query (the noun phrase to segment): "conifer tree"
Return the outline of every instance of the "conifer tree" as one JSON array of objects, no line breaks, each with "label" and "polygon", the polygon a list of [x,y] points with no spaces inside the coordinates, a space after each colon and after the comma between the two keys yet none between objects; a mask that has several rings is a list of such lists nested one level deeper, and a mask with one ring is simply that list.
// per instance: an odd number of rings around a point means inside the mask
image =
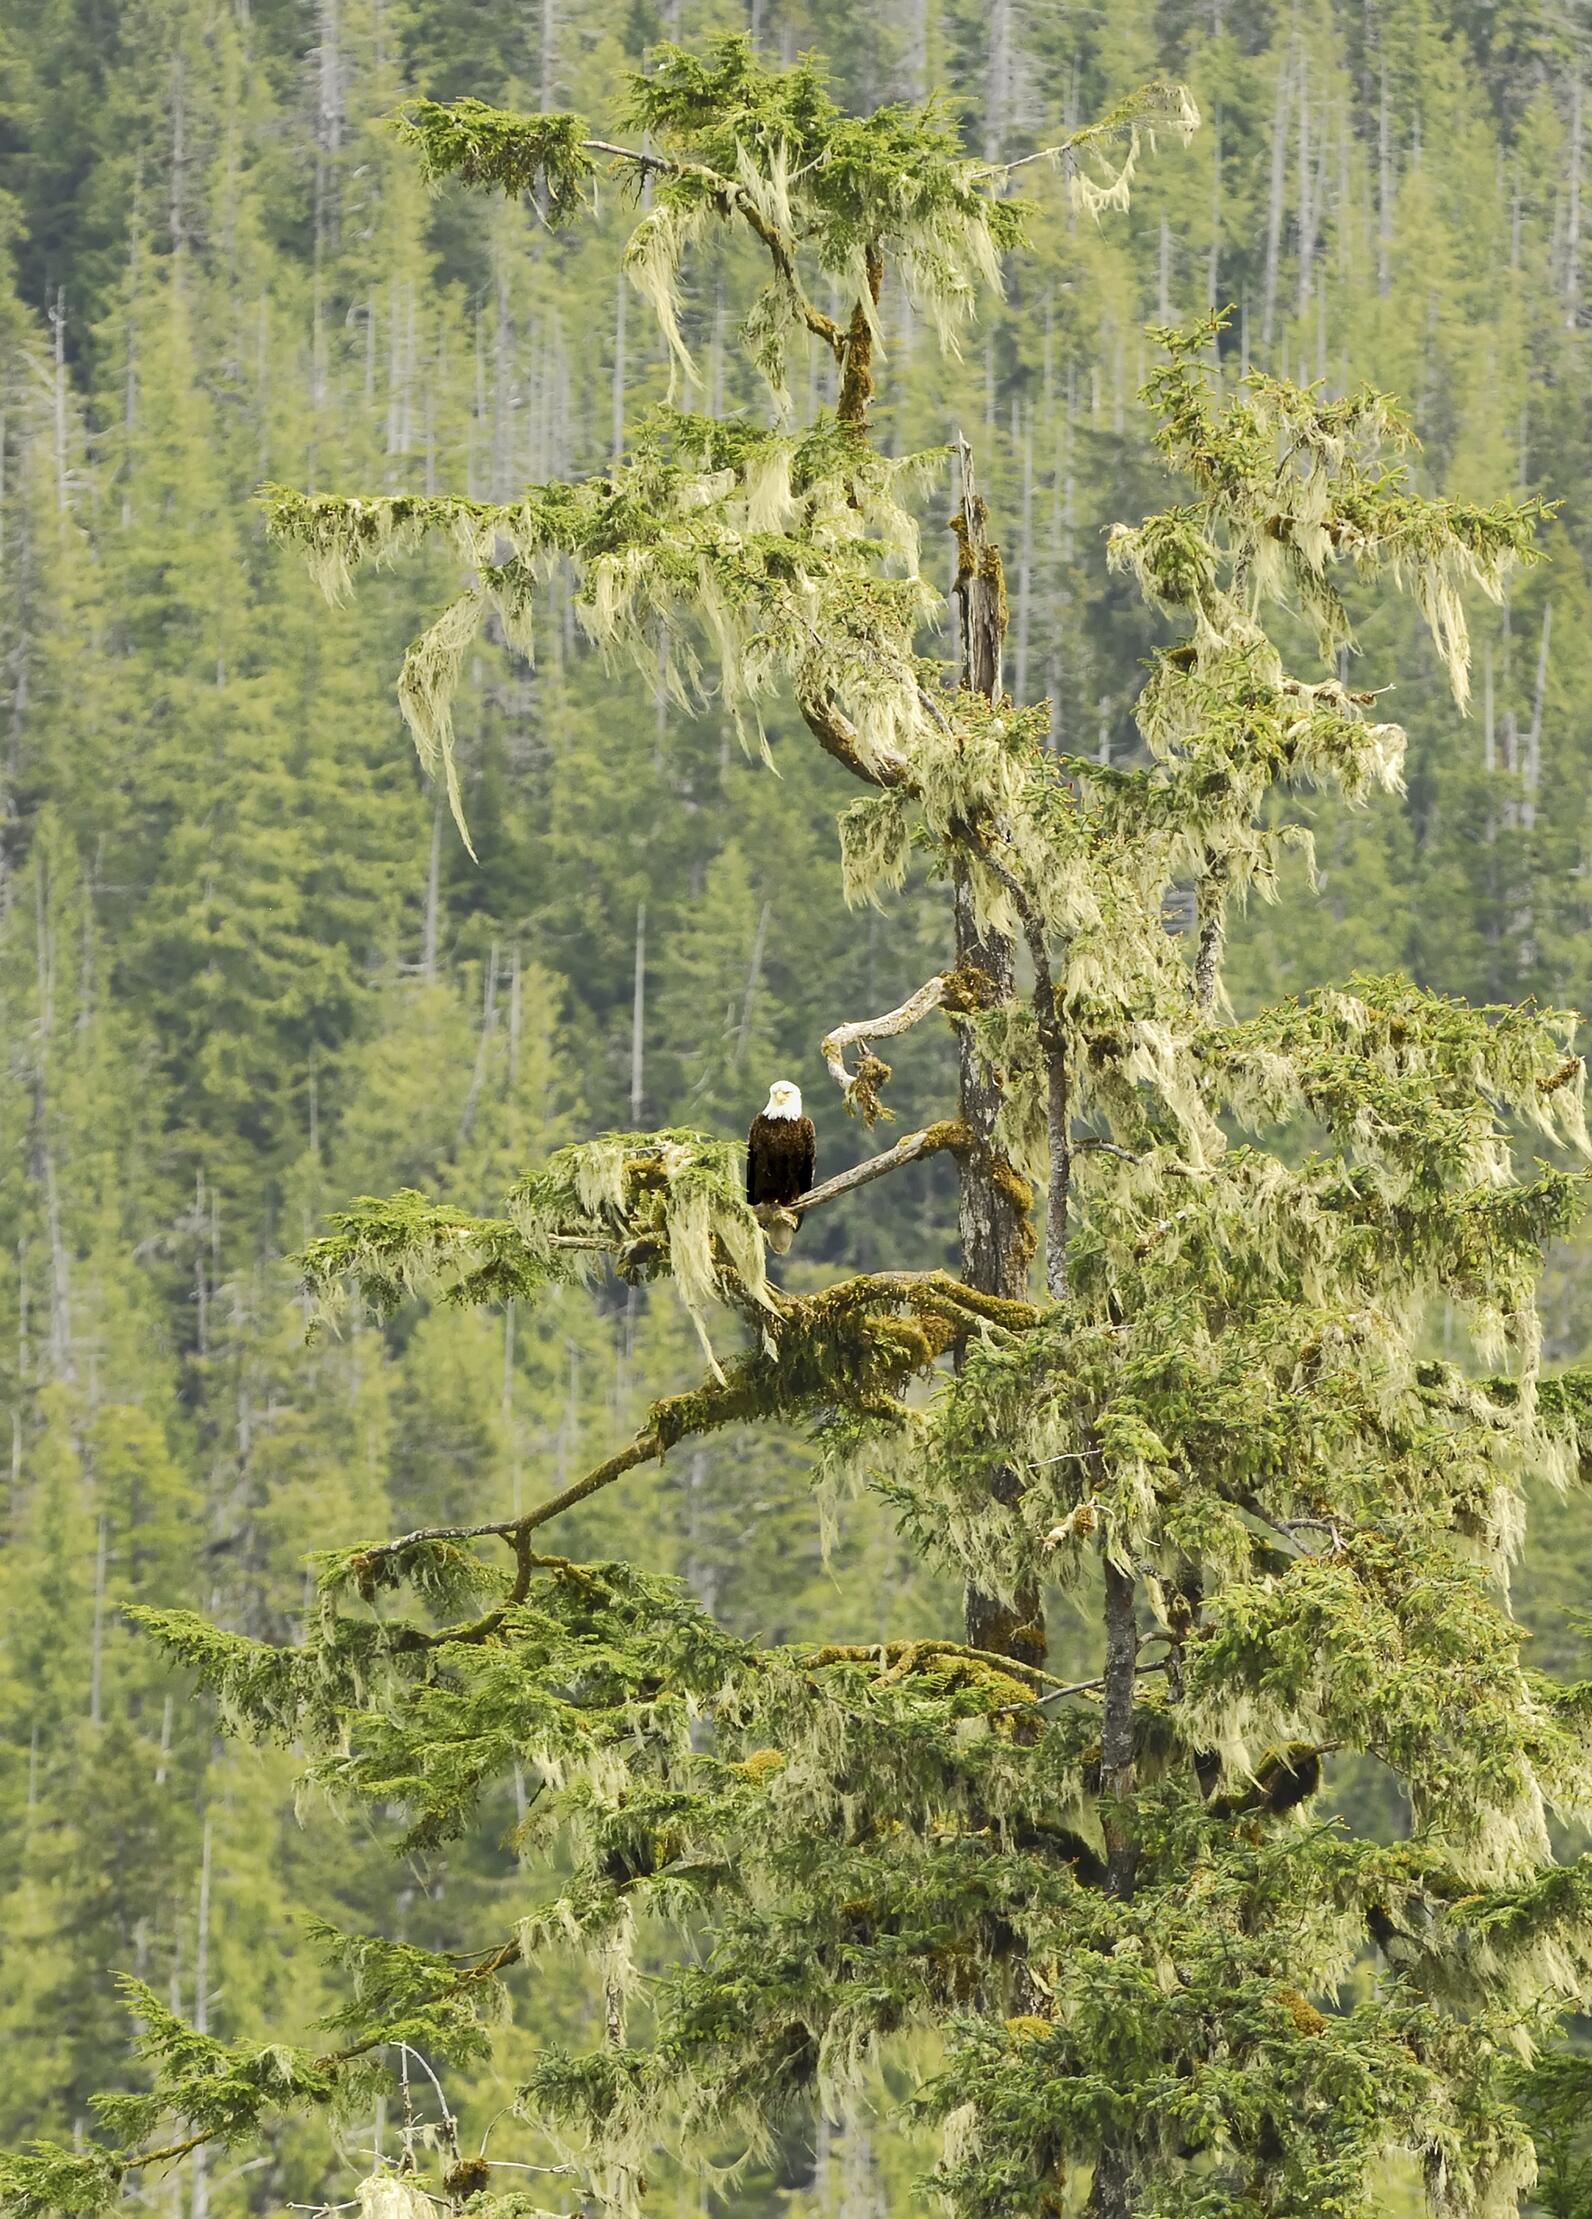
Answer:
[{"label": "conifer tree", "polygon": [[[1592,1437],[1592,1395],[1540,1372],[1533,1294],[1543,1246],[1573,1219],[1578,1175],[1516,1158],[1524,1142],[1587,1150],[1571,1019],[1533,1006],[1479,1008],[1376,976],[1235,1019],[1222,992],[1229,910],[1272,889],[1284,844],[1272,797],[1321,782],[1353,802],[1398,784],[1403,735],[1348,678],[1351,583],[1414,599],[1462,708],[1469,678],[1464,591],[1496,595],[1532,551],[1539,506],[1423,496],[1397,460],[1408,433],[1391,400],[1221,373],[1223,318],[1162,330],[1146,397],[1177,492],[1168,508],[1116,528],[1107,555],[1167,625],[1136,705],[1144,760],[1127,768],[1051,749],[1047,705],[1014,701],[1004,685],[1005,581],[966,449],[959,456],[956,679],[920,650],[937,599],[920,569],[910,494],[938,458],[887,456],[868,432],[892,309],[906,296],[948,347],[1031,223],[1008,168],[968,159],[937,106],[843,115],[810,64],[770,71],[737,39],[696,58],[670,47],[631,86],[631,150],[572,116],[413,102],[402,123],[428,174],[531,199],[546,224],[574,221],[606,169],[647,189],[625,263],[688,376],[681,273],[690,248],[720,229],[763,261],[743,331],[776,405],[775,429],[663,408],[603,476],[498,499],[273,492],[271,523],[338,596],[360,566],[451,539],[469,578],[406,658],[399,694],[419,747],[460,809],[448,702],[484,624],[529,647],[539,603],[566,590],[596,646],[685,702],[715,691],[755,746],[778,688],[860,790],[839,826],[846,897],[883,901],[922,855],[948,888],[951,963],[883,1017],[836,1015],[823,1049],[848,1109],[873,1122],[890,1074],[874,1047],[941,1013],[958,1040],[961,1096],[940,1120],[813,1190],[812,1213],[945,1151],[961,1171],[959,1271],[876,1270],[803,1294],[773,1285],[731,1144],[679,1127],[560,1147],[488,1217],[415,1191],[353,1203],[305,1258],[322,1303],[516,1305],[605,1267],[630,1284],[673,1280],[703,1347],[701,1379],[653,1403],[631,1442],[529,1509],[327,1553],[302,1642],[259,1642],[179,1610],[139,1614],[244,1733],[297,1739],[317,1780],[349,1803],[405,1807],[412,1845],[460,1833],[513,1772],[535,1783],[516,1840],[536,1873],[514,1918],[462,1956],[328,1930],[347,2003],[321,2045],[219,2040],[135,1989],[148,2087],[100,2099],[100,2140],[5,2159],[0,2190],[16,2219],[110,2209],[124,2184],[297,2109],[351,2117],[376,2088],[439,2076],[356,2196],[367,2216],[642,2211],[652,2152],[761,2151],[816,2099],[837,2110],[881,2051],[927,2029],[940,2045],[911,2108],[944,2128],[931,2188],[957,2219],[1371,2214],[1386,2154],[1414,2152],[1436,2214],[1509,2214],[1534,2169],[1514,2061],[1581,1999],[1592,1971],[1592,1864],[1554,1862],[1547,1821],[1592,1808],[1586,1693],[1526,1668],[1503,1586],[1531,1472],[1567,1475]],[[826,1626],[774,1645],[732,1634],[647,1563],[559,1555],[560,1517],[719,1430],[798,1422],[869,1478],[920,1555],[966,1584],[969,1623],[883,1644]],[[544,1952],[573,1939],[598,1969],[606,2032],[594,2050],[543,2047],[517,2109],[564,2153],[531,2189],[443,2094]],[[1142,136],[1194,126],[1187,96],[1158,84],[1054,152],[1081,211],[1122,205]],[[1355,1836],[1324,1813],[1333,1759],[1368,1755],[1398,1784],[1409,1826],[1395,1843]],[[1098,1625],[1096,1666],[1079,1682],[1048,1669],[1042,1598],[1071,1585]],[[790,429],[785,351],[804,332],[833,362],[833,413]],[[1431,1355],[1422,1318],[1434,1300],[1466,1318],[1488,1374]],[[1313,631],[1320,675],[1296,675],[1269,632]],[[636,1948],[672,1931],[695,1945],[642,1980]]]}]

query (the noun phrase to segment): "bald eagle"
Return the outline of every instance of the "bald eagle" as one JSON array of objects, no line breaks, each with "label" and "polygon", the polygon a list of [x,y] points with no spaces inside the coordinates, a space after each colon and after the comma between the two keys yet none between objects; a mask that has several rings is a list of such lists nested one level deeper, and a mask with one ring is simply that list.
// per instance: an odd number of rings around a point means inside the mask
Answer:
[{"label": "bald eagle", "polygon": [[812,1120],[803,1114],[800,1089],[788,1081],[773,1082],[766,1106],[752,1121],[747,1138],[747,1200],[763,1221],[769,1244],[776,1254],[786,1254],[802,1218],[788,1207],[812,1187],[816,1165],[816,1136]]}]

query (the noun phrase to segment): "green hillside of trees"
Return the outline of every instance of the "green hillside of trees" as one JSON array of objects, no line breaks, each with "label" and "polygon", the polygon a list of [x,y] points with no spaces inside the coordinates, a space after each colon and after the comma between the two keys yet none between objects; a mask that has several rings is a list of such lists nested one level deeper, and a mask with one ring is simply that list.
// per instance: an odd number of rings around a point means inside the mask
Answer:
[{"label": "green hillside of trees", "polygon": [[[1133,709],[1164,627],[1105,558],[1106,532],[1171,498],[1136,391],[1160,360],[1146,329],[1232,306],[1220,358],[1341,393],[1364,380],[1408,402],[1421,493],[1558,503],[1500,605],[1474,605],[1471,713],[1461,716],[1421,612],[1398,596],[1357,605],[1361,646],[1411,740],[1403,794],[1354,807],[1326,791],[1285,804],[1315,834],[1317,896],[1297,850],[1233,921],[1226,982],[1239,1011],[1365,972],[1487,1002],[1592,1005],[1592,123],[1592,28],[1549,0],[922,1],[483,5],[463,0],[11,0],[0,27],[0,1398],[11,1431],[0,1545],[0,2145],[88,2134],[90,2093],[128,2081],[125,1972],[205,2031],[310,2035],[335,1998],[307,1920],[399,1937],[449,1951],[518,1915],[512,1835],[533,1789],[515,1776],[463,1839],[394,1856],[395,1828],[293,1798],[294,1752],[239,1745],[124,1611],[188,1605],[256,1639],[298,1639],[315,1609],[310,1555],[418,1527],[514,1515],[627,1440],[650,1402],[699,1368],[692,1323],[666,1289],[552,1289],[532,1316],[421,1305],[314,1337],[294,1256],[352,1196],[409,1188],[478,1211],[556,1147],[603,1130],[685,1125],[737,1139],[778,1074],[805,1088],[827,1173],[893,1137],[846,1120],[817,1048],[838,1018],[891,1007],[949,961],[943,891],[923,868],[886,910],[838,902],[832,822],[856,790],[778,705],[763,760],[722,703],[689,707],[604,666],[555,581],[530,664],[490,625],[467,650],[454,717],[468,853],[408,741],[392,688],[406,645],[457,588],[453,556],[428,550],[328,614],[297,560],[268,542],[258,488],[510,496],[618,462],[678,373],[618,259],[636,207],[605,178],[595,220],[559,229],[542,204],[428,190],[386,118],[411,94],[604,114],[653,42],[747,30],[770,61],[817,49],[856,108],[950,91],[973,153],[1010,161],[1069,132],[1151,78],[1187,84],[1203,128],[1144,148],[1130,206],[1091,218],[1036,164],[1036,241],[951,361],[898,295],[875,430],[890,455],[967,439],[1005,561],[1012,694],[1049,701],[1050,744],[1113,767],[1143,760]],[[881,1642],[961,1617],[957,1584],[910,1554],[877,1499],[831,1499],[799,1437],[725,1430],[639,1471],[561,1525],[559,1546],[674,1575],[736,1634]],[[683,2170],[653,2184],[659,2218],[907,2219],[928,2158],[881,2100],[796,2132],[722,2197]],[[280,2129],[265,2156],[191,2156],[147,2196],[176,2219],[335,2206],[397,2130],[381,2102],[345,2154],[316,2122]],[[949,1262],[956,1174],[942,1159],[813,1214],[783,1278],[802,1294],[846,1271]],[[1583,1501],[1543,1493],[1513,1591],[1539,1667],[1575,1672],[1592,1554]],[[683,330],[701,377],[684,402],[764,425],[769,402],[736,337],[747,250],[711,236],[687,265]],[[487,2117],[546,2043],[600,2035],[605,1996],[571,1957],[453,2092]],[[1552,1250],[1542,1303],[1548,1365],[1584,1359],[1592,1336],[1592,1251],[1575,1235]],[[923,1025],[890,1049],[899,1133],[954,1099],[954,1039]],[[792,350],[795,421],[834,405],[836,368],[818,345]],[[925,570],[951,587],[950,476],[924,490]],[[1334,1790],[1396,1831],[1376,1778],[1347,1770]],[[1063,1600],[1050,1625],[1055,1670],[1089,1654]],[[1438,1303],[1426,1322],[1432,1353],[1463,1359],[1460,1324]],[[1420,2208],[1390,2173],[1388,2219]]]}]

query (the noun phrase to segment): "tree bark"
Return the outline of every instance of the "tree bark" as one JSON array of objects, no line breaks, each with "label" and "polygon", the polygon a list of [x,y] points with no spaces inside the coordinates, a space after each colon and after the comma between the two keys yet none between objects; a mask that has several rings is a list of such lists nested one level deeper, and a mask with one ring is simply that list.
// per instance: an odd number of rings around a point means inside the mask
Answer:
[{"label": "tree bark", "polygon": [[1104,2146],[1097,2160],[1088,2210],[1091,2219],[1133,2219],[1132,2182],[1126,2153],[1116,2145]]},{"label": "tree bark", "polygon": [[[983,1292],[1011,1299],[1024,1299],[1033,1244],[1028,1189],[996,1145],[995,1124],[1002,1098],[964,1026],[958,1028],[959,1109],[969,1142],[959,1156],[959,1229],[963,1282]],[[975,486],[970,452],[961,447],[963,495],[954,523],[959,555],[956,596],[961,628],[964,686],[994,702],[1002,692],[1002,646],[1008,614],[999,551],[987,538],[987,509]],[[1011,1604],[968,1583],[965,1600],[967,1641],[972,1647],[1038,1664],[1047,1649],[1038,1582],[1026,1582]],[[1014,946],[1003,934],[979,931],[967,865],[959,860],[953,876],[957,969],[972,965],[987,978],[989,1003],[1011,1000],[1015,979]],[[1021,1490],[1020,1476],[1007,1468],[991,1484],[996,1501],[1010,1502]]]},{"label": "tree bark", "polygon": [[640,1129],[645,1105],[644,1074],[646,968],[646,904],[644,898],[637,905],[635,933],[630,1057],[630,1116],[633,1129]]},{"label": "tree bark", "polygon": [[1107,1892],[1124,1900],[1131,1899],[1135,1888],[1137,1855],[1127,1807],[1134,1789],[1133,1711],[1137,1671],[1137,1637],[1134,1575],[1118,1567],[1108,1555],[1105,1559],[1105,1668],[1100,1733],[1101,1823],[1107,1850]]},{"label": "tree bark", "polygon": [[1278,294],[1289,110],[1294,62],[1294,48],[1292,38],[1279,67],[1272,132],[1265,246],[1262,342],[1268,349],[1272,342]]},{"label": "tree bark", "polygon": [[[1101,1715],[1099,1808],[1106,1853],[1106,1893],[1124,1901],[1131,1899],[1136,1883],[1137,1851],[1130,1806],[1135,1784],[1133,1707],[1137,1673],[1137,1637],[1134,1576],[1105,1557],[1105,1668]],[[1134,2186],[1131,2144],[1121,2138],[1104,2141],[1098,2154],[1088,2210],[1091,2219],[1133,2219]]]}]

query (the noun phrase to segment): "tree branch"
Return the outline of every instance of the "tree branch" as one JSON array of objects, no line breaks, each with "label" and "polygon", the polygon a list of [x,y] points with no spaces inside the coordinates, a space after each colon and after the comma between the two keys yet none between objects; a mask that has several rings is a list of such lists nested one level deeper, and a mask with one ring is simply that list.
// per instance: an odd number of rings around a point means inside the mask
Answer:
[{"label": "tree branch", "polygon": [[851,1192],[906,1165],[942,1151],[957,1152],[968,1145],[969,1133],[960,1120],[946,1119],[904,1137],[888,1149],[816,1185],[789,1205],[790,1211],[804,1213]]},{"label": "tree branch", "polygon": [[970,173],[976,181],[1004,179],[1016,171],[1039,162],[1049,162],[1070,175],[1081,152],[1127,138],[1132,149],[1135,134],[1141,130],[1152,139],[1157,128],[1168,130],[1186,141],[1199,124],[1199,115],[1184,84],[1156,80],[1141,86],[1102,117],[1053,143],[1007,162],[982,164]]},{"label": "tree branch", "polygon": [[840,1297],[852,1308],[875,1296],[916,1303],[926,1308],[959,1311],[971,1318],[1012,1331],[1026,1331],[1038,1323],[1041,1313],[1027,1301],[990,1294],[961,1281],[947,1270],[937,1269],[921,1271],[898,1271],[859,1275],[811,1300],[833,1306]]},{"label": "tree branch", "polygon": [[839,364],[844,362],[847,352],[847,335],[835,321],[816,308],[804,292],[796,267],[793,242],[764,215],[742,183],[706,165],[647,153],[598,139],[581,140],[582,151],[601,154],[632,165],[646,175],[665,175],[705,181],[730,209],[739,214],[768,251],[777,275],[786,288],[806,328],[828,346]]},{"label": "tree branch", "polygon": [[533,1531],[612,1483],[639,1464],[661,1458],[669,1444],[655,1424],[567,1488],[519,1518],[462,1526],[419,1529],[360,1553],[360,1569],[364,1573],[416,1547],[433,1542],[494,1538],[507,1540],[515,1550],[516,1568],[514,1583],[503,1603],[476,1621],[427,1634],[410,1628],[409,1647],[434,1647],[453,1642],[474,1642],[486,1639],[501,1627],[509,1610],[525,1600],[538,1559],[528,1546]]},{"label": "tree branch", "polygon": [[[869,1103],[878,1108],[871,1083],[866,1080],[867,1047],[871,1039],[894,1037],[906,1032],[944,1004],[951,982],[949,974],[942,973],[926,982],[901,1006],[876,1018],[845,1023],[832,1029],[820,1042],[820,1052],[829,1071],[841,1090],[848,1111],[861,1102],[864,1115],[870,1124]],[[849,1071],[844,1060],[845,1049],[860,1043],[866,1054],[856,1075]]]},{"label": "tree branch", "polygon": [[1104,1153],[1133,1165],[1141,1164],[1145,1159],[1128,1148],[1098,1136],[1087,1135],[1073,1140],[1072,1147],[1074,1153]]},{"label": "tree branch", "polygon": [[668,158],[597,139],[587,139],[579,142],[582,151],[601,154],[630,163],[646,174],[657,173],[683,174],[684,166]]},{"label": "tree branch", "polygon": [[1054,1696],[1072,1692],[1049,1673],[1025,1661],[948,1639],[933,1638],[875,1643],[826,1643],[799,1659],[805,1668],[815,1669],[831,1663],[854,1662],[877,1662],[889,1665],[889,1678],[904,1676],[920,1658],[944,1655],[987,1664],[1017,1678],[1050,1688]]},{"label": "tree branch", "polygon": [[[359,1553],[354,1563],[366,1578],[380,1565],[426,1543],[491,1538],[507,1540],[516,1552],[516,1578],[504,1602],[475,1622],[430,1633],[404,1628],[406,1647],[434,1647],[450,1642],[483,1640],[499,1629],[508,1611],[526,1598],[535,1568],[550,1561],[531,1552],[529,1539],[536,1530],[644,1463],[661,1459],[677,1442],[736,1421],[737,1417],[800,1407],[800,1395],[780,1394],[779,1354],[748,1356],[722,1380],[706,1379],[695,1389],[662,1398],[652,1405],[647,1426],[626,1445],[564,1489],[522,1516],[467,1526],[422,1528]],[[942,1270],[861,1273],[813,1296],[781,1299],[763,1322],[776,1336],[822,1319],[832,1320],[875,1304],[903,1304],[946,1325],[943,1347],[957,1344],[983,1328],[1020,1333],[1038,1323],[1039,1311],[1026,1302],[985,1294]],[[957,1142],[961,1129],[951,1120],[900,1143],[897,1148],[812,1192],[824,1198],[881,1174],[882,1170]],[[804,1197],[795,1207],[811,1206]]]},{"label": "tree branch", "polygon": [[[226,2130],[214,2127],[150,2150],[117,2156],[117,2163],[122,2174],[176,2161],[196,2150],[219,2139]],[[519,1940],[511,1939],[484,1953],[481,1961],[462,1970],[446,1993],[463,1993],[472,1985],[492,1977],[523,1957]],[[330,2071],[389,2043],[391,2036],[379,2034],[332,2052],[324,2053],[314,2060],[317,2070]]]},{"label": "tree branch", "polygon": [[912,789],[912,779],[905,761],[890,755],[871,762],[864,756],[854,726],[832,701],[798,694],[798,707],[805,723],[827,753],[865,783],[887,789]]},{"label": "tree branch", "polygon": [[[1074,1696],[1098,1691],[1106,1685],[1106,1676],[1102,1674],[1092,1678],[1050,1688],[1046,1693],[1035,1698],[1032,1704],[1008,1706],[1014,1711],[1040,1707]],[[1165,1671],[1168,1665],[1164,1659],[1135,1665],[1135,1675],[1141,1675]]]}]

